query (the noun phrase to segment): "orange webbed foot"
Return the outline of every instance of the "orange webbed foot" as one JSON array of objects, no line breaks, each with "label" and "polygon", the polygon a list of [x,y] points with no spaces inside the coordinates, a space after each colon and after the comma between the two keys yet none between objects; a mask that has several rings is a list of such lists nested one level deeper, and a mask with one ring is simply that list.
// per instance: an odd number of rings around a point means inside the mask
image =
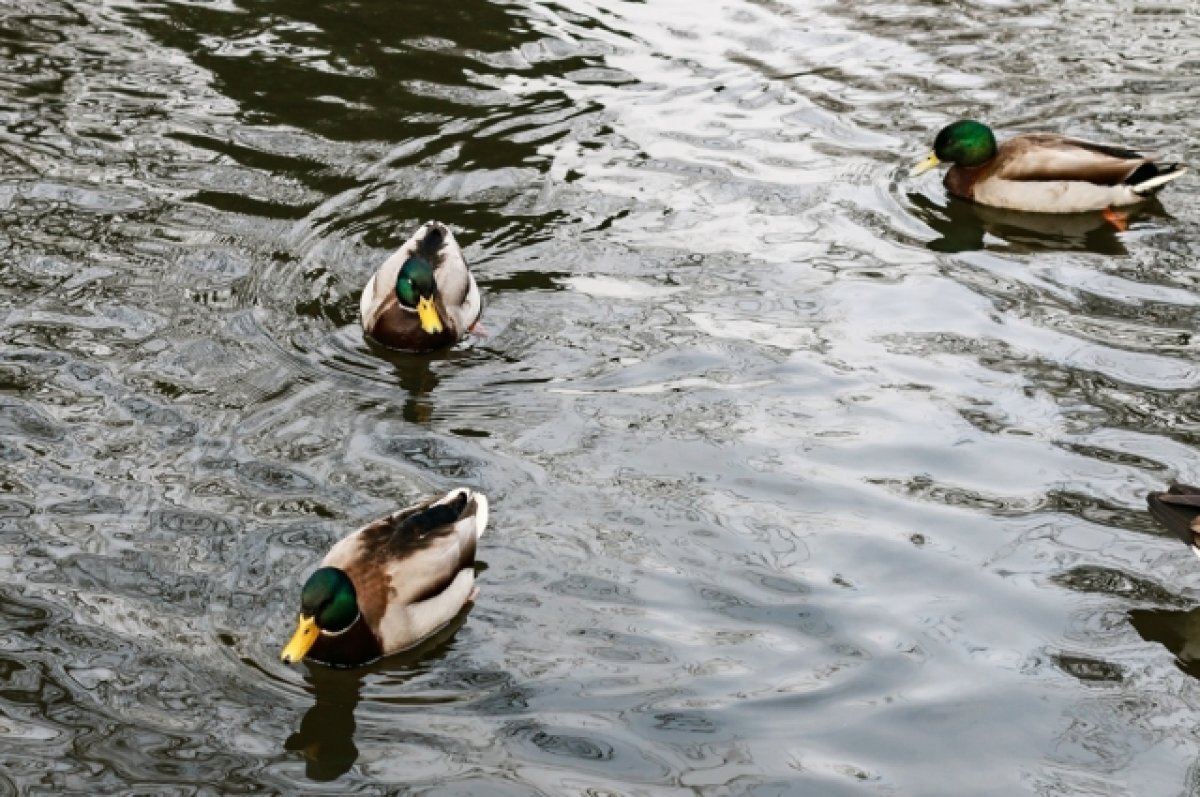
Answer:
[{"label": "orange webbed foot", "polygon": [[1105,209],[1100,213],[1106,221],[1110,224],[1119,232],[1123,232],[1127,231],[1129,227],[1127,214],[1110,207]]}]

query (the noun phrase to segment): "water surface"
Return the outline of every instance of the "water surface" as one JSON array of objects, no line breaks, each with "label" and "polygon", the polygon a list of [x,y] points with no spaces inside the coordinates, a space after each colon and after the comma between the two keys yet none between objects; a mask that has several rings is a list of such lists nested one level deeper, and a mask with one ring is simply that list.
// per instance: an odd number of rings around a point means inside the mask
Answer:
[{"label": "water surface", "polygon": [[[1144,494],[1174,479],[1200,482],[1197,343],[1200,192],[1186,176],[1118,233],[1095,217],[1029,218],[949,201],[935,177],[904,177],[942,123],[970,114],[1006,133],[1047,128],[1195,159],[1200,50],[1195,6],[1175,0],[1134,8],[1115,2],[696,3],[621,0],[289,3],[278,0],[141,1],[9,0],[0,22],[0,548],[0,793],[726,795],[1188,794],[1196,790],[1200,568],[1144,511]],[[494,503],[477,606],[422,650],[349,673],[279,663],[303,577],[337,536],[405,502],[460,483],[484,490]],[[453,225],[485,294],[485,335],[433,357],[381,357],[361,341],[357,292],[384,257],[429,217]]]}]

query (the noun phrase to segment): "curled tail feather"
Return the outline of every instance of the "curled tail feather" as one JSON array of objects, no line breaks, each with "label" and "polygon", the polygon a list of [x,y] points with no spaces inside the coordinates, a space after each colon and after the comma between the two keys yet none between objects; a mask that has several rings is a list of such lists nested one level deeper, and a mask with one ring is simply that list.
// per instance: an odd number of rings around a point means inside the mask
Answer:
[{"label": "curled tail feather", "polygon": [[1177,163],[1162,163],[1146,162],[1133,171],[1125,180],[1135,193],[1145,196],[1155,193],[1168,183],[1187,173],[1187,167]]},{"label": "curled tail feather", "polygon": [[475,514],[477,531],[476,538],[481,538],[486,530],[489,516],[489,505],[486,496],[478,492],[474,492],[473,496],[476,508]]}]

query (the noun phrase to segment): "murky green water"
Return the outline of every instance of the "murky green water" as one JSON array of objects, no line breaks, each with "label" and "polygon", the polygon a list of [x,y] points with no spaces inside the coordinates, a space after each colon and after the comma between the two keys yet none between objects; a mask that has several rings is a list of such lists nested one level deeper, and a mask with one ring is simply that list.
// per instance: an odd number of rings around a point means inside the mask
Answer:
[{"label": "murky green water", "polygon": [[[5,0],[0,22],[0,776],[1,794],[1167,795],[1199,790],[1200,566],[1144,513],[1143,494],[1175,478],[1197,482],[1200,180],[1186,176],[1120,235],[1093,218],[1031,219],[949,203],[935,177],[903,177],[942,123],[965,114],[990,120],[1003,132],[1050,128],[1199,160],[1200,20],[1192,2],[622,2],[618,0],[387,2]],[[479,602],[460,627],[417,653],[350,674],[280,664],[301,580],[334,538],[399,504],[458,483],[484,489],[494,503]],[[357,324],[358,292],[375,266],[427,218],[452,224],[484,291],[486,336],[438,357],[385,360],[365,348]]]}]

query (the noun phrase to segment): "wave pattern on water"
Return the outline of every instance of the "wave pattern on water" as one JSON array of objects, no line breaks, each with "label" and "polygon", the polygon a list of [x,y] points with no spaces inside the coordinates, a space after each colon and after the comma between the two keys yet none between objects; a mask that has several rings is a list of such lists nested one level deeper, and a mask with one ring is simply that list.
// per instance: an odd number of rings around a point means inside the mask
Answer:
[{"label": "wave pattern on water", "polygon": [[[1194,563],[1145,516],[1142,495],[1172,479],[1199,481],[1196,345],[1200,194],[1185,177],[1119,233],[1091,218],[994,213],[948,199],[935,181],[901,176],[945,121],[971,114],[1007,133],[1044,128],[1188,156],[1197,130],[1194,13],[1186,4],[841,3],[470,0],[461,3],[11,0],[0,24],[0,238],[0,553],[10,574],[0,593],[0,735],[6,746],[2,792],[561,794],[979,794],[1175,793],[1196,787]],[[462,483],[487,491],[494,503],[479,604],[421,650],[354,672],[285,668],[277,659],[303,576],[339,534],[420,494]],[[357,327],[358,290],[381,259],[431,216],[453,225],[486,295],[485,335],[433,357],[386,357],[365,347]]]}]

